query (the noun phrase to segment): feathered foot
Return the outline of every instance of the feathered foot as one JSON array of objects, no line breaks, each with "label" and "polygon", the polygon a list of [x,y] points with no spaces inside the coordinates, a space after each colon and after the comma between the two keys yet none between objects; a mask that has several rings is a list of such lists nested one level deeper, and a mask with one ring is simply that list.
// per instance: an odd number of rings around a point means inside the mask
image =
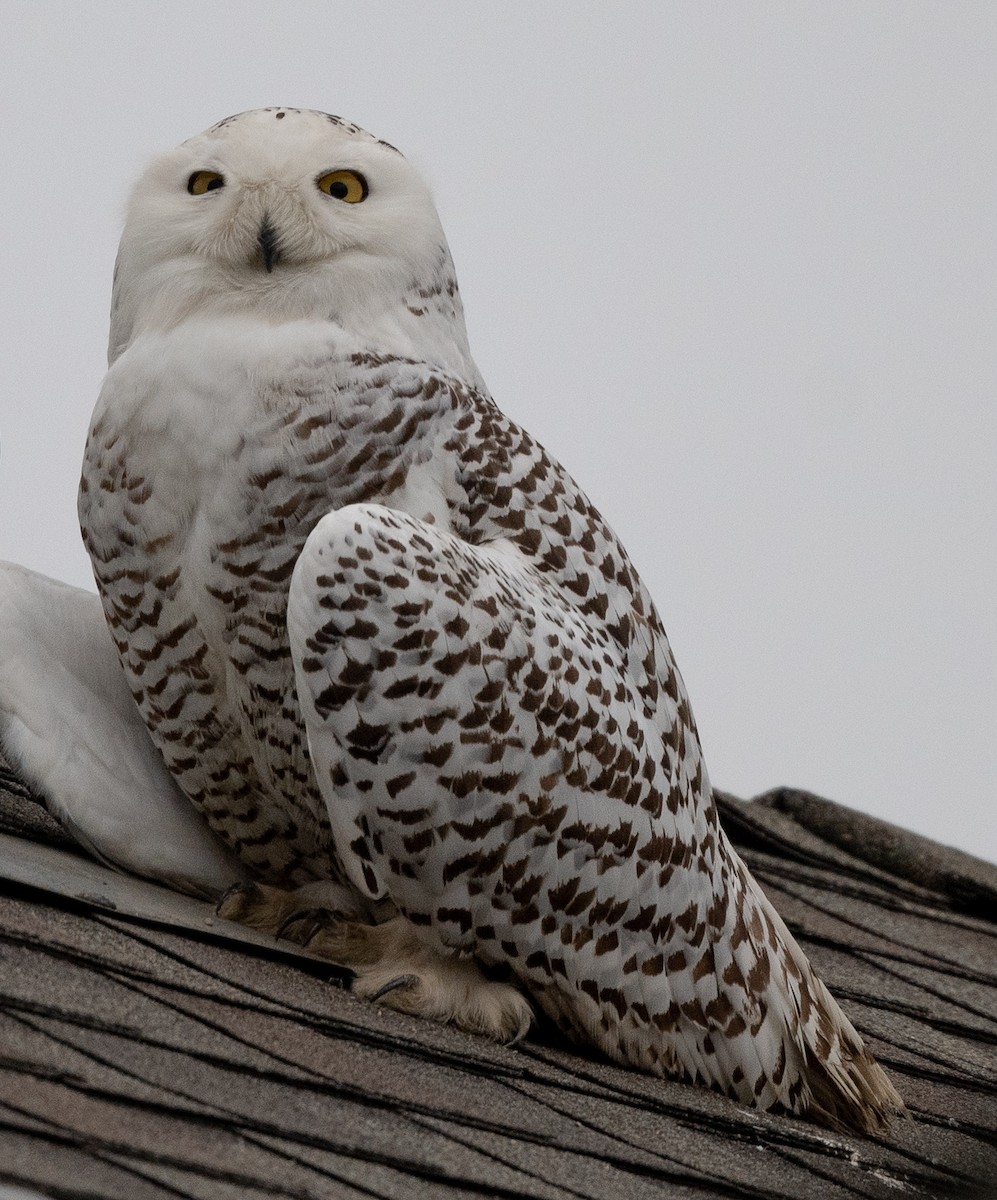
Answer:
[{"label": "feathered foot", "polygon": [[306,915],[331,914],[335,913],[351,917],[359,915],[356,896],[347,887],[328,881],[320,881],[289,889],[249,882],[236,883],[223,894],[217,905],[218,915],[275,937],[293,941],[300,945],[308,944],[310,932],[304,920]]},{"label": "feathered foot", "polygon": [[337,915],[335,902],[315,904],[325,885],[313,884],[292,891],[253,883],[234,886],[223,896],[217,908],[220,916],[307,946],[309,951],[353,972],[352,992],[360,997],[408,1014],[448,1023],[499,1042],[515,1044],[525,1036],[533,1021],[532,1008],[519,990],[510,984],[487,979],[475,960],[445,953],[420,940],[410,922],[399,915],[377,926]]}]

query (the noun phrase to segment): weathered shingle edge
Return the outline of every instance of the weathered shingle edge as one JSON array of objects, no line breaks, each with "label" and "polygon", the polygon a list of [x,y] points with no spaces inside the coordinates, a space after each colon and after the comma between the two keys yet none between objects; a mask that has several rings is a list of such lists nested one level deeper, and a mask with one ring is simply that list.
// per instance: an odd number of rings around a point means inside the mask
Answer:
[{"label": "weathered shingle edge", "polygon": [[41,894],[60,897],[85,909],[100,911],[144,924],[171,929],[202,940],[232,946],[248,953],[292,963],[320,977],[345,982],[350,974],[288,942],[281,942],[247,927],[220,918],[210,903],[171,891],[149,881],[123,874],[80,854],[0,832],[0,879]]}]

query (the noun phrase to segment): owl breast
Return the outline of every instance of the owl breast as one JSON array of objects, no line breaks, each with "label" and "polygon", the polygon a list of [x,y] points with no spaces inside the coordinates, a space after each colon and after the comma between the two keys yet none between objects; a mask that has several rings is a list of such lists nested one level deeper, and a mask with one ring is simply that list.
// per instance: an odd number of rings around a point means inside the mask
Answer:
[{"label": "owl breast", "polygon": [[400,399],[378,385],[353,348],[324,323],[269,329],[222,321],[210,328],[141,337],[109,371],[88,438],[80,494],[81,525],[108,621],[136,702],[172,775],[222,838],[261,876],[279,881],[342,875],[332,848],[326,809],[313,780],[295,686],[285,621],[290,577],[306,538],[323,515],[343,504],[383,497],[432,519],[446,520],[447,507],[429,460],[446,407],[420,413],[414,427],[392,418]]}]

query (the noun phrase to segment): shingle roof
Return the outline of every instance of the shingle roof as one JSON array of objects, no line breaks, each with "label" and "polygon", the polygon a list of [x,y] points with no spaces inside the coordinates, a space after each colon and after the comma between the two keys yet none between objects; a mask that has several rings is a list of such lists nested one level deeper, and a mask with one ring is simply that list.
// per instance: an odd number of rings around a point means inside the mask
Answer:
[{"label": "shingle roof", "polygon": [[804,1121],[758,1114],[701,1089],[649,1078],[549,1042],[530,1040],[513,1050],[357,1001],[337,983],[335,969],[292,948],[225,927],[204,905],[116,875],[82,857],[11,773],[0,775],[0,1182],[66,1198],[406,1197],[494,1196],[641,1200],[645,1197],[827,1198],[984,1195],[997,1177],[997,923],[997,869],[804,793],[781,789],[748,804],[722,797],[724,825],[815,964],[904,1095],[912,1114],[884,1141],[831,1134]]}]

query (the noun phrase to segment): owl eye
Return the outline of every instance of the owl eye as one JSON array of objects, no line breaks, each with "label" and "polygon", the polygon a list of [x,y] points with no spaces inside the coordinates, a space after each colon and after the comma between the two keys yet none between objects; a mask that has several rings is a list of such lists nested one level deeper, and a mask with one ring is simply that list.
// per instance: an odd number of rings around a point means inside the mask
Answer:
[{"label": "owl eye", "polygon": [[202,195],[208,192],[219,189],[225,186],[225,181],[222,175],[214,171],[202,170],[193,173],[188,179],[187,188],[188,192],[193,195]]},{"label": "owl eye", "polygon": [[334,198],[353,204],[363,201],[368,196],[368,185],[363,176],[350,170],[336,170],[319,177],[316,182],[319,189],[324,193]]}]

